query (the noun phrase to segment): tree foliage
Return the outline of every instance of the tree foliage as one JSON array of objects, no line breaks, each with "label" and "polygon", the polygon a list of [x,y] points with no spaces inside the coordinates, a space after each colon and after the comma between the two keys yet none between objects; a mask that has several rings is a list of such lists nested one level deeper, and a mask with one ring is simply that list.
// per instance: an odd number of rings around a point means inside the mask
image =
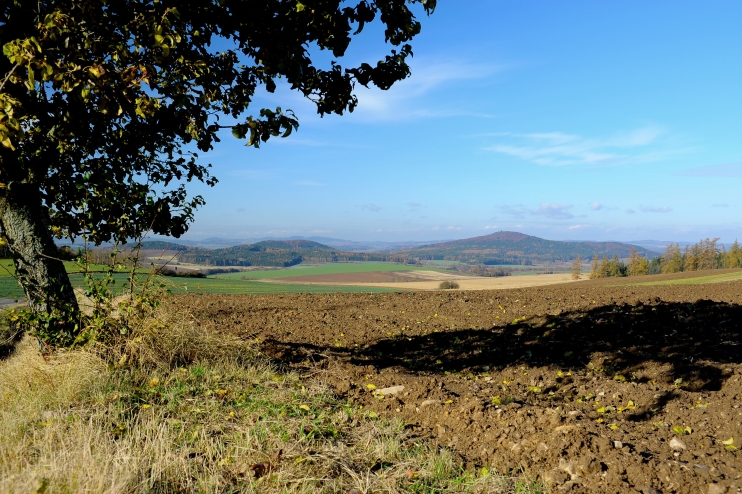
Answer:
[{"label": "tree foliage", "polygon": [[[407,3],[420,3],[428,13],[436,6],[434,0],[358,2],[355,6],[342,6],[339,1],[223,0],[45,0],[29,2],[3,0],[0,25],[4,57],[0,57],[3,85],[0,94],[0,142],[3,148],[0,181],[5,187],[19,181],[30,181],[39,188],[53,231],[59,237],[86,234],[94,243],[135,237],[146,229],[177,236],[184,233],[196,207],[204,203],[200,197],[188,198],[183,182],[197,180],[212,185],[216,182],[194,151],[209,151],[220,138],[219,130],[225,125],[255,148],[273,136],[290,134],[299,125],[294,113],[279,108],[254,110],[250,105],[259,86],[273,93],[281,80],[316,104],[319,115],[352,111],[358,102],[352,91],[356,83],[387,88],[409,74],[407,58],[412,52],[408,43],[421,29]],[[385,40],[394,47],[390,54],[373,66],[367,63],[344,69],[334,60],[328,69],[318,68],[309,55],[312,44],[338,58],[344,56],[352,37],[377,17],[385,24]]]},{"label": "tree foliage", "polygon": [[[253,107],[256,90],[275,92],[281,84],[311,100],[320,115],[344,113],[356,109],[355,84],[386,89],[409,75],[410,42],[422,29],[412,10],[417,6],[428,15],[435,7],[435,0],[359,0],[347,3],[335,0],[0,0],[0,163],[0,227],[16,265],[17,276],[36,315],[56,313],[63,319],[77,310],[75,297],[51,237],[82,237],[96,245],[105,242],[125,243],[146,231],[178,237],[184,233],[204,198],[187,194],[186,185],[194,180],[212,186],[217,182],[199,156],[220,141],[224,127],[254,148],[276,135],[286,137],[299,127],[296,115],[290,109]],[[339,63],[354,36],[378,18],[390,51],[373,65],[365,62],[345,68]],[[328,67],[316,64],[318,50],[332,54]]]}]

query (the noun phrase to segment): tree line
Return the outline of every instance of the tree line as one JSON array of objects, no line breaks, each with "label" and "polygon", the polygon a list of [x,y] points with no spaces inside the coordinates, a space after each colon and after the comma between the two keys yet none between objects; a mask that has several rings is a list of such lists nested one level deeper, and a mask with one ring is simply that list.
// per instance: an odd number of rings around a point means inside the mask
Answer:
[{"label": "tree line", "polygon": [[678,243],[668,245],[662,255],[651,260],[638,253],[633,248],[627,261],[620,260],[616,254],[611,258],[604,256],[601,260],[596,253],[592,260],[590,278],[620,277],[656,274],[667,274],[680,272],[742,267],[742,248],[737,240],[727,249],[723,244],[719,245],[719,238],[707,238],[681,249]]}]

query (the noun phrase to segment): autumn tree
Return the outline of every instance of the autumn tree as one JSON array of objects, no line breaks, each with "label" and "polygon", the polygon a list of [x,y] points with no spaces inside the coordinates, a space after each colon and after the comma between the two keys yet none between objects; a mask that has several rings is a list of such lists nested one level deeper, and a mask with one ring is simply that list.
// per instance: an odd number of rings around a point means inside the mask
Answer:
[{"label": "autumn tree", "polygon": [[630,255],[629,259],[629,263],[627,267],[627,272],[628,276],[635,276],[644,275],[648,274],[649,268],[649,261],[643,256],[637,253],[635,247],[631,247]]},{"label": "autumn tree", "polygon": [[742,249],[739,244],[740,243],[736,240],[730,247],[726,254],[725,259],[725,267],[730,268],[738,268],[742,267]]},{"label": "autumn tree", "polygon": [[666,248],[662,256],[661,267],[662,265],[662,273],[667,274],[679,272],[683,270],[683,257],[678,243],[674,244],[669,244]]},{"label": "autumn tree", "polygon": [[[412,8],[428,14],[435,8],[435,0],[360,0],[345,3],[338,0],[0,0],[0,40],[4,56],[0,56],[0,225],[30,307],[53,327],[56,343],[69,342],[76,329],[65,323],[77,308],[70,281],[56,254],[54,238],[85,236],[93,244],[137,238],[145,231],[178,237],[185,232],[203,198],[187,195],[186,184],[195,180],[212,186],[217,182],[197,153],[209,152],[220,139],[224,128],[253,148],[275,136],[288,136],[299,124],[293,112],[279,108],[254,108],[252,102],[259,87],[272,94],[281,85],[313,101],[320,115],[352,112],[359,102],[353,92],[357,84],[385,89],[409,75],[410,40],[421,31]],[[377,18],[390,49],[376,64],[362,63],[345,68],[339,63],[354,36]]]},{"label": "autumn tree", "polygon": [[597,253],[595,253],[592,259],[591,266],[591,271],[590,278],[599,278],[599,257]]},{"label": "autumn tree", "polygon": [[582,257],[578,256],[574,259],[571,270],[572,272],[572,279],[577,280],[579,280],[581,276],[581,258]]}]

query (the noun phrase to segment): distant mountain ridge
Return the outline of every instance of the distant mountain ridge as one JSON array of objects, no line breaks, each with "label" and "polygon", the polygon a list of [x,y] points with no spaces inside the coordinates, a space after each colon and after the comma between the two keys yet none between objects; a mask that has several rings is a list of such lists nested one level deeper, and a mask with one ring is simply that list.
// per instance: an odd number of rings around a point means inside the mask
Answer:
[{"label": "distant mountain ridge", "polygon": [[648,257],[656,257],[658,253],[638,246],[617,242],[593,242],[589,241],[573,242],[547,240],[517,232],[502,231],[482,236],[427,245],[401,251],[397,253],[421,260],[452,260],[469,263],[494,264],[512,264],[569,261],[579,256],[584,260],[591,259],[594,255],[611,257],[615,255],[621,258],[628,257],[633,246],[638,254]]},{"label": "distant mountain ridge", "polygon": [[169,242],[157,241],[143,242],[143,249],[181,250],[178,257],[181,262],[220,266],[290,266],[305,262],[390,261],[395,262],[413,262],[423,260],[449,260],[472,264],[533,264],[551,262],[570,261],[578,256],[585,260],[591,259],[594,255],[627,258],[633,246],[638,254],[651,258],[660,254],[644,248],[619,242],[565,241],[553,241],[517,232],[502,231],[483,236],[429,244],[390,252],[362,252],[339,249],[313,240],[301,239],[264,240],[259,242],[216,249],[185,246]]}]

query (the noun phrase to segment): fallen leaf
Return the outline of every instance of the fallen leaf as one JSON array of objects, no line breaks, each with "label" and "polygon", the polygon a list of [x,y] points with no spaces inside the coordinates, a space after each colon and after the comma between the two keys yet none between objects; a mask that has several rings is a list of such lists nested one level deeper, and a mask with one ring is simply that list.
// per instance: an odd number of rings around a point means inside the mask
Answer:
[{"label": "fallen leaf", "polygon": [[271,463],[269,461],[265,461],[265,462],[253,464],[250,468],[254,472],[254,476],[256,479],[260,478],[270,472],[272,467]]},{"label": "fallen leaf", "polygon": [[299,404],[299,408],[308,412],[310,411],[310,407],[309,406],[305,404],[301,404],[300,406]]},{"label": "fallen leaf", "polygon": [[722,441],[722,444],[725,445],[732,445],[734,443],[734,439],[735,438],[731,437],[727,440]]}]

